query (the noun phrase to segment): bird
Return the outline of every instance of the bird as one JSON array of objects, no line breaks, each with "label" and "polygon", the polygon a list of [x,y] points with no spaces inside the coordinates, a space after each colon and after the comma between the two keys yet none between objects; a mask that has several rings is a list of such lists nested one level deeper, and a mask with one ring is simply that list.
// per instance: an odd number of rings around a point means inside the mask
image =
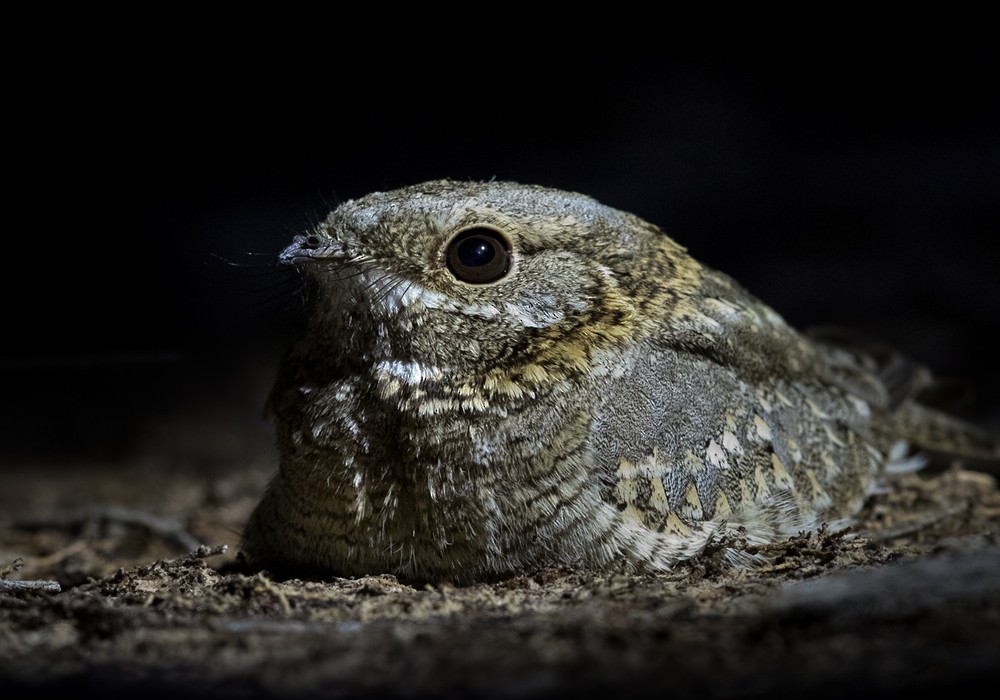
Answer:
[{"label": "bird", "polygon": [[[277,259],[298,269],[313,290],[302,336],[285,352],[266,409],[275,421],[279,466],[244,528],[240,557],[248,565],[287,575],[358,576],[390,573],[405,581],[465,584],[563,565],[657,573],[667,571],[738,532],[744,545],[772,543],[824,527],[849,527],[869,497],[900,473],[920,469],[930,452],[1000,461],[1000,449],[992,435],[920,401],[921,391],[934,383],[928,371],[892,350],[830,333],[802,333],[726,274],[701,264],[658,226],[582,194],[529,184],[444,179],[371,194],[344,202],[308,233],[296,235]],[[727,546],[725,558],[736,567],[753,558],[745,547]]]}]

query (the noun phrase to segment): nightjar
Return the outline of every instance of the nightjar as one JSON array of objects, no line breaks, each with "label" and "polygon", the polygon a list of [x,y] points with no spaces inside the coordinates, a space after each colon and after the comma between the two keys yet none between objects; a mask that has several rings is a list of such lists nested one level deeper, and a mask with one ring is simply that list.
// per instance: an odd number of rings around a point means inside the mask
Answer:
[{"label": "nightjar", "polygon": [[916,400],[929,374],[880,349],[803,335],[725,274],[701,265],[656,226],[578,194],[516,183],[435,181],[346,202],[307,235],[296,236],[279,261],[300,267],[315,290],[308,328],[284,359],[269,404],[277,425],[280,467],[246,527],[242,550],[250,564],[281,572],[344,575],[392,573],[406,580],[468,582],[565,563],[656,571],[699,553],[710,540],[738,527],[750,543],[775,541],[824,524],[848,525],[869,494],[896,471],[915,468],[914,447],[1000,460],[997,445],[974,429]]}]

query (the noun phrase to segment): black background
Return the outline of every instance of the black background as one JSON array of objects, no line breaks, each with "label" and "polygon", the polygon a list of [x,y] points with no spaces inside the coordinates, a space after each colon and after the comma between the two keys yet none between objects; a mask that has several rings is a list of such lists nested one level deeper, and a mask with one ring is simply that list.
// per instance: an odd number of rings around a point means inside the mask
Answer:
[{"label": "black background", "polygon": [[210,42],[145,45],[140,37],[125,44],[94,42],[33,73],[13,71],[8,87],[6,140],[9,226],[6,236],[3,345],[0,349],[0,466],[131,459],[139,452],[186,444],[201,455],[213,440],[223,461],[231,436],[269,430],[259,413],[274,364],[298,323],[294,282],[273,268],[271,255],[342,200],[435,178],[511,179],[579,191],[660,225],[704,263],[724,269],[798,326],[837,323],[882,337],[942,375],[964,377],[976,391],[964,414],[994,427],[1000,426],[995,336],[1000,327],[997,232],[1000,221],[1000,144],[996,50],[975,41],[842,43],[810,41],[767,52],[747,44],[674,55],[615,56],[597,44],[589,54],[513,62],[482,46],[461,45],[429,60],[415,45],[395,54],[383,43],[361,52],[317,46],[281,49],[251,40],[228,50]]}]

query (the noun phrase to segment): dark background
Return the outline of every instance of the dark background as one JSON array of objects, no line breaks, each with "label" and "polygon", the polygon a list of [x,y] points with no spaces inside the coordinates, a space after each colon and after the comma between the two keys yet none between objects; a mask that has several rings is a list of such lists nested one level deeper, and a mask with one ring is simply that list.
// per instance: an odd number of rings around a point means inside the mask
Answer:
[{"label": "dark background", "polygon": [[259,414],[278,356],[299,323],[295,279],[274,269],[273,254],[342,200],[438,177],[513,179],[583,192],[662,226],[701,261],[728,272],[798,326],[835,323],[877,335],[943,375],[964,378],[976,390],[963,414],[1000,428],[1000,397],[995,338],[1000,326],[997,231],[1000,220],[1000,145],[996,50],[976,42],[800,45],[765,54],[744,46],[671,56],[593,57],[510,62],[479,46],[461,46],[438,60],[345,51],[297,53],[245,46],[234,52],[179,43],[166,52],[137,40],[127,46],[88,45],[51,69],[12,75],[7,87],[7,165],[9,222],[3,295],[4,330],[0,358],[0,467],[103,463],[154,455],[172,464],[230,462],[271,434]]}]

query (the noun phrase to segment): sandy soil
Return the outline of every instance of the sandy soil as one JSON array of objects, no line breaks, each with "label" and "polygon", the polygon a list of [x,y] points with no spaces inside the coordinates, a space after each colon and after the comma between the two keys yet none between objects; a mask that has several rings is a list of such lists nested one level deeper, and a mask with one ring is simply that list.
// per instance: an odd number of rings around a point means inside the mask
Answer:
[{"label": "sandy soil", "polygon": [[[749,570],[729,570],[713,550],[665,575],[644,576],[570,569],[533,572],[491,584],[413,588],[385,575],[354,579],[275,581],[265,573],[242,571],[235,558],[239,531],[267,481],[272,462],[265,456],[240,472],[142,467],[4,473],[0,509],[0,679],[7,692],[42,690],[109,694],[142,692],[151,697],[345,697],[360,695],[531,697],[563,692],[608,691],[632,697],[760,697],[796,691],[827,698],[854,692],[894,696],[929,690],[955,693],[994,677],[1000,653],[1000,494],[992,477],[955,466],[941,474],[904,477],[891,492],[873,498],[857,531],[800,537],[764,550],[771,563]],[[23,590],[16,581],[52,582],[62,591]]]}]

